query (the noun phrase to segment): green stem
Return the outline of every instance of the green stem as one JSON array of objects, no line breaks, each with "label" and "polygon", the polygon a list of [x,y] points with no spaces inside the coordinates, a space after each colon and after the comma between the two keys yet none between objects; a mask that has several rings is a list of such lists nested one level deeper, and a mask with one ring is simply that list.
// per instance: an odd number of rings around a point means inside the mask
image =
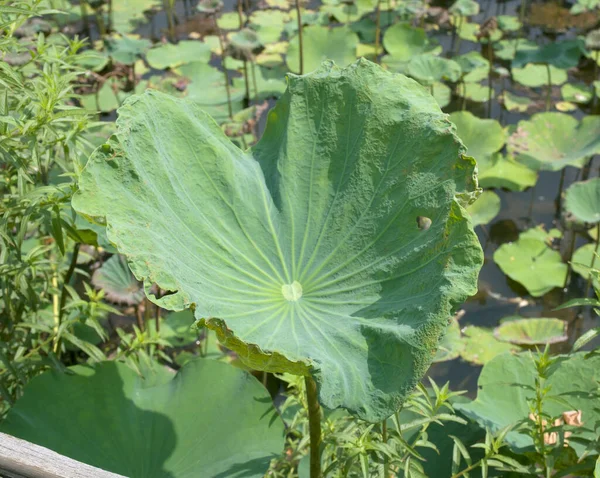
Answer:
[{"label": "green stem", "polygon": [[84,27],[85,32],[88,37],[90,36],[90,31],[88,17],[87,2],[84,0],[80,0],[80,12],[82,19]]},{"label": "green stem", "polygon": [[253,61],[250,61],[251,69],[253,83],[254,97],[254,101],[256,105],[259,101],[258,96],[258,91],[256,77],[255,69],[255,65]]},{"label": "green stem", "polygon": [[596,226],[596,246],[592,256],[592,260],[590,266],[590,272],[587,283],[584,297],[588,297],[592,282],[593,277],[592,270],[594,267],[599,245],[600,247],[600,221]]},{"label": "green stem", "polygon": [[375,60],[378,65],[380,62],[379,57],[379,53],[381,38],[381,27],[380,23],[381,11],[381,0],[378,0],[377,4],[376,13],[376,21],[375,44]]},{"label": "green stem", "polygon": [[321,441],[321,427],[320,406],[318,400],[316,382],[309,376],[305,376],[306,393],[308,406],[309,432],[310,440],[310,478],[321,478],[321,459],[320,455]]},{"label": "green stem", "polygon": [[548,84],[546,98],[546,111],[550,111],[551,95],[552,86],[551,81],[551,74],[550,65],[546,63],[547,74]]},{"label": "green stem", "polygon": [[63,313],[66,301],[67,293],[66,287],[70,282],[74,272],[76,266],[80,247],[80,243],[76,243],[73,249],[69,266],[64,278],[61,293],[60,299],[59,318],[62,318]]},{"label": "green stem", "polygon": [[488,60],[489,64],[488,77],[488,89],[489,87],[488,96],[488,118],[492,118],[492,102],[493,82],[492,78],[493,66],[493,50],[491,40],[491,38],[488,38]]},{"label": "green stem", "polygon": [[222,64],[224,76],[226,92],[229,118],[233,120],[232,105],[230,87],[229,79],[226,64],[226,53],[223,38],[222,32],[217,22],[216,15],[214,15],[213,19],[218,38],[222,56]]},{"label": "green stem", "polygon": [[170,0],[163,0],[163,4],[166,13],[169,33],[170,38],[172,42],[176,42],[175,28],[173,14],[173,6]]},{"label": "green stem", "polygon": [[521,0],[521,4],[520,8],[519,17],[520,23],[523,24],[524,22],[525,13],[526,5],[526,0]]},{"label": "green stem", "polygon": [[299,74],[303,74],[304,69],[303,50],[303,27],[301,13],[299,4],[299,0],[295,0],[295,5],[297,16],[298,31],[299,53]]},{"label": "green stem", "polygon": [[[387,443],[388,436],[387,429],[387,419],[382,420],[382,441],[384,444]],[[383,472],[384,474],[384,478],[389,478],[389,461],[387,455],[385,455],[384,458],[384,462],[383,466],[384,470]]]}]

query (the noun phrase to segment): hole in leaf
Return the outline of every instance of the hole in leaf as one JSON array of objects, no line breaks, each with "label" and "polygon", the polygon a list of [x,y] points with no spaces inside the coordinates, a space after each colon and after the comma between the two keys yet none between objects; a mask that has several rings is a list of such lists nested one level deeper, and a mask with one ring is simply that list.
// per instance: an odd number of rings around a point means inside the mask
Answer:
[{"label": "hole in leaf", "polygon": [[433,221],[429,218],[424,216],[418,216],[416,219],[417,225],[420,230],[428,230],[431,226]]}]

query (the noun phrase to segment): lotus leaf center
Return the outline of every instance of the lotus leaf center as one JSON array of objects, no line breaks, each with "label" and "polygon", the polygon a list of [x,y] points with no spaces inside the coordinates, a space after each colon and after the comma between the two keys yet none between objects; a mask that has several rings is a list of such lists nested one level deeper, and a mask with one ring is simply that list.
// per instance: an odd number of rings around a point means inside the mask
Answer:
[{"label": "lotus leaf center", "polygon": [[303,291],[302,287],[300,283],[295,281],[290,284],[284,284],[282,287],[282,293],[285,299],[289,301],[298,301],[302,296]]}]

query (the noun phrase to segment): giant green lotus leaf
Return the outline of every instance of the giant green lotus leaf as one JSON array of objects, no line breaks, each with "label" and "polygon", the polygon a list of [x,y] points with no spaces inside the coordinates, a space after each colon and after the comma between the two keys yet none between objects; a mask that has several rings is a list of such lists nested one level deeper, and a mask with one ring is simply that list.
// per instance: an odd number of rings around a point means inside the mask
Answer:
[{"label": "giant green lotus leaf", "polygon": [[426,371],[449,318],[459,303],[474,292],[483,254],[463,207],[474,197],[474,160],[463,155],[464,148],[432,97],[413,80],[387,72],[369,61],[359,60],[344,70],[327,61],[317,71],[303,76],[288,75],[288,89],[269,115],[264,136],[252,150],[241,152],[200,108],[185,101],[151,91],[128,102],[119,111],[117,137],[90,157],[73,201],[75,209],[89,217],[107,218],[109,239],[128,257],[133,273],[149,287],[153,282],[172,293],[153,301],[169,309],[182,309],[193,304],[200,323],[218,331],[220,340],[254,368],[275,372],[311,373],[318,383],[321,402],[329,408],[344,407],[363,418],[374,421],[389,416]]},{"label": "giant green lotus leaf", "polygon": [[211,477],[263,477],[272,458],[282,452],[283,444],[283,424],[272,404],[269,394],[255,378],[238,368],[212,360],[189,361],[176,376],[160,368],[144,380],[124,364],[116,362],[102,362],[93,367],[85,366],[71,367],[71,374],[48,372],[33,379],[26,387],[23,397],[16,403],[0,426],[0,431],[48,448],[82,462],[132,478],[170,477],[174,478]]},{"label": "giant green lotus leaf", "polygon": [[[356,48],[359,42],[358,35],[346,26],[333,29],[319,25],[312,25],[304,28],[303,33],[303,64],[304,72],[310,72],[317,69],[323,61],[329,59],[344,66],[348,65],[356,60]],[[292,71],[299,72],[300,68],[299,51],[299,44],[298,37],[296,36],[290,40],[286,60],[288,68]]]},{"label": "giant green lotus leaf", "polygon": [[[482,427],[489,427],[493,432],[504,427],[527,419],[530,412],[528,401],[535,397],[535,382],[536,372],[533,355],[527,354],[514,355],[503,354],[494,358],[484,366],[478,381],[478,395],[476,400],[467,404],[455,403],[455,408],[475,421]],[[600,418],[597,393],[600,376],[600,356],[585,358],[585,353],[577,353],[568,357],[562,356],[545,383],[546,387],[550,389],[548,396],[560,397],[560,400],[544,399],[544,412],[553,417],[560,416],[564,411],[581,410],[583,423],[588,430],[578,429],[577,436],[594,439],[593,429],[595,424]],[[514,449],[520,452],[533,446],[530,438],[523,433],[512,431],[507,436],[507,442]],[[570,444],[580,452],[583,448],[571,439]]]},{"label": "giant green lotus leaf", "polygon": [[600,178],[594,178],[589,180],[576,182],[571,185],[567,190],[565,196],[565,209],[578,221],[593,224],[600,222]]},{"label": "giant green lotus leaf", "polygon": [[567,114],[555,112],[546,112],[533,115],[529,120],[520,121],[516,130],[509,139],[507,146],[508,151],[513,154],[516,160],[534,170],[543,170],[558,171],[568,165],[582,167],[592,155],[600,153],[600,116],[586,116],[581,122]]},{"label": "giant green lotus leaf", "polygon": [[534,237],[533,233],[537,234],[537,230],[530,230],[521,234],[517,241],[501,245],[495,252],[493,258],[502,271],[512,279],[522,284],[532,296],[539,297],[556,287],[563,287],[567,272],[567,265],[563,263],[559,252],[552,249],[546,242],[545,238]]}]

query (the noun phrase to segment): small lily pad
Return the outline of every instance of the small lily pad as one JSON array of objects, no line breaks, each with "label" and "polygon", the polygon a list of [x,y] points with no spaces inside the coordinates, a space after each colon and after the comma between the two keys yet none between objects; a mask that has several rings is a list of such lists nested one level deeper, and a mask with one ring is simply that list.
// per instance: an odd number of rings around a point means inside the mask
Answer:
[{"label": "small lily pad", "polygon": [[95,287],[104,291],[107,299],[113,302],[130,305],[138,304],[144,297],[144,293],[142,285],[135,277],[129,268],[125,257],[119,254],[115,254],[108,259],[102,266],[93,273],[91,281]]},{"label": "small lily pad", "polygon": [[567,83],[561,87],[561,94],[564,100],[566,101],[583,104],[587,104],[592,100],[593,96],[593,89],[584,84],[575,84]]},{"label": "small lily pad", "polygon": [[546,112],[533,115],[530,120],[520,121],[516,130],[509,138],[507,146],[509,153],[513,154],[516,160],[535,170],[543,170],[558,171],[568,165],[580,167],[586,164],[591,156],[600,152],[600,116],[586,116],[581,122],[569,115],[557,112]]},{"label": "small lily pad", "polygon": [[505,32],[510,32],[517,31],[523,26],[519,20],[516,16],[508,15],[500,15],[496,17],[498,26],[501,30]]},{"label": "small lily pad", "polygon": [[512,67],[512,74],[514,81],[522,85],[530,87],[540,87],[548,85],[548,69],[550,72],[550,85],[563,85],[568,79],[567,71],[551,65],[547,68],[545,65],[531,64],[527,64],[524,68]]},{"label": "small lily pad", "polygon": [[455,82],[460,78],[461,72],[461,67],[457,62],[430,54],[423,54],[414,56],[410,59],[407,65],[407,73],[422,84],[426,85],[430,85],[437,81],[446,80],[451,82]]},{"label": "small lily pad", "polygon": [[577,66],[581,57],[585,52],[584,43],[582,39],[575,39],[556,42],[541,46],[535,49],[525,50],[521,50],[517,52],[512,63],[512,67],[522,67],[528,64],[537,64],[550,65],[562,69],[566,69],[573,68]]},{"label": "small lily pad", "polygon": [[567,333],[567,322],[554,318],[524,318],[517,316],[503,319],[501,325],[494,329],[494,336],[501,341],[519,345],[535,345],[552,344],[566,341],[568,338]]},{"label": "small lily pad", "polygon": [[[457,94],[462,97],[474,102],[481,103],[487,102],[489,98],[490,92],[490,87],[482,85],[478,83],[464,83],[457,88]],[[492,98],[494,98],[494,93],[492,90]]]},{"label": "small lily pad", "polygon": [[209,45],[200,41],[184,40],[175,45],[170,43],[166,43],[151,49],[147,53],[147,61],[150,66],[156,69],[162,69],[173,68],[188,63],[198,61],[208,63],[211,55],[211,50]]},{"label": "small lily pad", "polygon": [[506,343],[496,339],[492,330],[475,326],[467,326],[463,331],[465,347],[461,350],[460,355],[465,361],[478,365],[484,365],[498,355],[508,352],[515,352],[519,349],[511,344]]},{"label": "small lily pad", "polygon": [[557,287],[563,287],[568,268],[562,261],[560,253],[552,249],[546,241],[532,235],[523,233],[516,242],[503,244],[494,253],[494,261],[507,276],[523,285],[533,297],[539,297]]},{"label": "small lily pad", "polygon": [[440,108],[444,108],[450,103],[452,95],[452,89],[445,84],[441,82],[434,82],[430,87],[430,91],[432,95],[438,104]]},{"label": "small lily pad", "polygon": [[482,56],[479,52],[471,51],[467,53],[456,57],[455,60],[461,68],[464,75],[462,79],[464,82],[471,83],[476,83],[488,78],[489,72],[489,61]]},{"label": "small lily pad", "polygon": [[573,183],[566,191],[565,208],[577,221],[593,224],[600,222],[600,177],[588,180]]},{"label": "small lily pad", "polygon": [[107,39],[107,51],[109,55],[114,61],[128,65],[134,64],[151,46],[151,42],[146,39],[140,39],[128,36],[123,36],[119,38],[111,38]]},{"label": "small lily pad", "polygon": [[509,111],[514,111],[522,113],[526,112],[528,108],[535,103],[529,98],[530,97],[517,95],[509,91],[505,91],[502,96],[504,107]]},{"label": "small lily pad", "polygon": [[456,0],[449,9],[449,12],[456,15],[465,16],[471,16],[479,14],[480,8],[479,3],[473,0]]},{"label": "small lily pad", "polygon": [[488,158],[482,159],[478,162],[479,166],[479,183],[482,188],[504,188],[513,191],[522,191],[535,185],[537,181],[538,173],[530,169],[524,165],[515,161],[511,156],[505,156],[500,153],[495,153]]},{"label": "small lily pad", "polygon": [[494,55],[498,58],[504,60],[512,60],[518,51],[534,50],[537,49],[537,43],[526,39],[518,38],[513,39],[505,39],[493,43]]},{"label": "small lily pad", "polygon": [[415,28],[407,23],[397,23],[386,30],[383,39],[383,44],[386,50],[395,61],[407,62],[414,56],[425,53],[434,53],[437,49],[438,45],[427,36],[425,30],[421,28]]},{"label": "small lily pad", "polygon": [[475,158],[478,162],[489,157],[503,147],[506,139],[506,135],[501,125],[497,120],[491,119],[482,119],[467,111],[452,112],[449,117],[451,122],[456,126],[458,135],[467,147],[467,153],[471,156]]},{"label": "small lily pad", "polygon": [[467,208],[467,212],[471,215],[473,226],[489,224],[498,214],[501,208],[501,199],[494,191],[484,191],[476,201]]},{"label": "small lily pad", "polygon": [[[356,60],[356,48],[359,41],[357,34],[346,26],[338,28],[331,29],[327,27],[318,25],[312,25],[303,29],[303,60],[304,74],[316,70],[324,60],[330,59],[340,66],[346,66]],[[290,40],[287,57],[287,65],[290,70],[294,72],[299,72],[299,45],[298,38],[295,37]]]}]

